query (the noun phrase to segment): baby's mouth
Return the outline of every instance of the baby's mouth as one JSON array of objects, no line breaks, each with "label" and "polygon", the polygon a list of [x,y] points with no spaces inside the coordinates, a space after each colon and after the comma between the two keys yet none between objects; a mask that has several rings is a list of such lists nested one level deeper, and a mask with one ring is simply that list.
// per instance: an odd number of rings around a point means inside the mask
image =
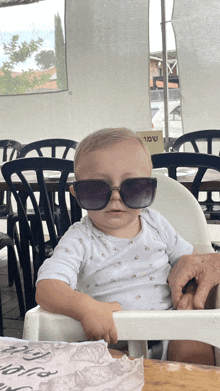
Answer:
[{"label": "baby's mouth", "polygon": [[110,210],[106,213],[117,213],[115,214],[120,213],[124,213],[124,211],[122,210],[117,209],[114,209]]}]

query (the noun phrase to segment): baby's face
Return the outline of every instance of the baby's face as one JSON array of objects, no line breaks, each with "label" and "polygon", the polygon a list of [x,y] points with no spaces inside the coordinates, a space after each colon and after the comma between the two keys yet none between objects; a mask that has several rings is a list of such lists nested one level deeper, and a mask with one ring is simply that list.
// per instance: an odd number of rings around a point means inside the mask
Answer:
[{"label": "baby's face", "polygon": [[[80,157],[77,167],[76,175],[78,180],[96,179],[100,179],[109,183],[111,187],[120,187],[122,181],[128,178],[147,177],[151,177],[151,167],[145,151],[137,139],[123,141],[115,145],[99,150],[94,151]],[[118,237],[131,238],[138,234],[141,228],[139,216],[141,210],[128,208],[123,202],[118,191],[113,189],[110,200],[106,207],[102,210],[94,211],[89,210],[88,214],[95,226],[107,234]]]}]

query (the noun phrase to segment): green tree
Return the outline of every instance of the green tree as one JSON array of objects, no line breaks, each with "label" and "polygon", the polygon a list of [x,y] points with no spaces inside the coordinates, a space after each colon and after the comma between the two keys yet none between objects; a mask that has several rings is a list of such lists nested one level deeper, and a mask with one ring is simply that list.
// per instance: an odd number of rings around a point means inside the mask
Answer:
[{"label": "green tree", "polygon": [[55,17],[55,65],[57,72],[57,83],[58,89],[67,89],[67,78],[66,74],[65,53],[65,45],[63,32],[62,28],[61,19],[59,13],[56,14],[58,15],[54,15]]},{"label": "green tree", "polygon": [[37,77],[35,72],[31,68],[27,71],[22,71],[21,74],[13,74],[14,66],[21,62],[25,62],[27,58],[29,58],[42,46],[43,40],[39,37],[37,41],[32,40],[28,43],[25,41],[18,45],[19,35],[13,35],[12,39],[7,46],[4,42],[3,47],[4,52],[8,57],[8,61],[4,62],[1,68],[0,81],[0,94],[6,95],[17,94],[23,94],[27,91],[41,85],[50,79],[50,75],[48,74]]},{"label": "green tree", "polygon": [[55,65],[55,55],[53,50],[43,50],[35,56],[35,60],[38,66],[42,68],[40,69],[46,69],[50,68],[50,67]]}]

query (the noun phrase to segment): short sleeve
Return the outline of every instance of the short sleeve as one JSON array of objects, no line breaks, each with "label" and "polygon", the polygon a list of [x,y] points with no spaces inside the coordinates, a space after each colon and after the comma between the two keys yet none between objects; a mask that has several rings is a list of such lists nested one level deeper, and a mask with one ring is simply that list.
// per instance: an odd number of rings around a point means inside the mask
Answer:
[{"label": "short sleeve", "polygon": [[77,276],[79,273],[82,262],[83,262],[85,249],[84,248],[85,235],[81,229],[77,229],[73,224],[60,240],[54,251],[53,255],[49,258],[47,258],[39,269],[38,274],[37,282],[44,279],[57,279],[65,282],[74,289],[76,289],[77,281]]},{"label": "short sleeve", "polygon": [[173,267],[177,263],[181,256],[189,254],[192,254],[193,250],[193,246],[183,238],[180,235],[169,222],[169,221],[156,210],[149,209],[149,214],[162,240],[166,245],[166,252],[169,258],[169,262]]}]

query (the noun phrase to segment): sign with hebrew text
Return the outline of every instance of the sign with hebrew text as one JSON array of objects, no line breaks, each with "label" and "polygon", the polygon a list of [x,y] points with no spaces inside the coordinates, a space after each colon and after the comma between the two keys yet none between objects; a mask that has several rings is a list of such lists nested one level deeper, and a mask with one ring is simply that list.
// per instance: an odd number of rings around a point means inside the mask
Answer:
[{"label": "sign with hebrew text", "polygon": [[164,152],[164,147],[163,134],[162,130],[160,131],[161,130],[157,131],[152,130],[148,131],[144,131],[136,132],[137,135],[142,139],[143,143],[143,144],[147,145],[148,148],[151,154],[154,154]]}]

